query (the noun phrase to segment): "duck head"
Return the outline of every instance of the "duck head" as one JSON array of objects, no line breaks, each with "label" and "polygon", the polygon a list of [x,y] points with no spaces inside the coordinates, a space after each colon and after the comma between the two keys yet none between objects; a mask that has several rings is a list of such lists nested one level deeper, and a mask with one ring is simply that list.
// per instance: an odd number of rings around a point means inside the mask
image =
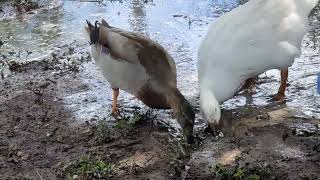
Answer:
[{"label": "duck head", "polygon": [[180,98],[181,99],[177,100],[179,103],[180,104],[176,106],[174,106],[178,108],[174,109],[176,119],[182,128],[183,130],[183,134],[188,144],[192,144],[194,142],[193,131],[195,116],[195,114],[192,107],[188,101],[183,97],[181,93],[179,94]]},{"label": "duck head", "polygon": [[212,131],[214,131],[220,124],[221,112],[219,103],[214,94],[210,89],[210,88],[205,87],[201,87],[200,90],[200,109],[202,113],[203,118],[207,121],[209,130]]},{"label": "duck head", "polygon": [[88,26],[86,27],[85,28],[87,32],[89,35],[90,40],[89,43],[91,45],[97,43],[99,39],[99,32],[98,21],[96,21],[94,27],[87,19],[86,21]]}]

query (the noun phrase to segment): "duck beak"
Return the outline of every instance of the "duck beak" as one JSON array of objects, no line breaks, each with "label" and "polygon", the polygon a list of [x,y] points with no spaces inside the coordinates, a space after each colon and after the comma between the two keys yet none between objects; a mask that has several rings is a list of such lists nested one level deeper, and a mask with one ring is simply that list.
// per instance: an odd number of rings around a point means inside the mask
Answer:
[{"label": "duck beak", "polygon": [[218,136],[220,134],[222,127],[222,125],[221,124],[213,123],[208,123],[208,126],[205,130],[205,132],[207,132],[213,135],[214,136]]},{"label": "duck beak", "polygon": [[93,28],[95,27],[89,22],[91,21],[86,20],[88,26],[90,30]]}]

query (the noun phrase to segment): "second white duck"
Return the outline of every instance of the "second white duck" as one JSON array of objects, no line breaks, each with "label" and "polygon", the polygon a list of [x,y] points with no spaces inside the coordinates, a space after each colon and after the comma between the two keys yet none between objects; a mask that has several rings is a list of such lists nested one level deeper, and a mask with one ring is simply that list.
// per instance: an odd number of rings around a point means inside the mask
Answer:
[{"label": "second white duck", "polygon": [[219,18],[210,26],[208,31],[202,42],[198,52],[198,72],[200,91],[200,108],[210,127],[219,124],[221,113],[219,103],[231,98],[247,79],[261,74],[270,69],[285,69],[292,65],[295,58],[301,54],[300,48],[301,42],[307,31],[308,23],[308,16],[310,12],[317,4],[319,0],[250,0],[249,2],[235,9]]}]

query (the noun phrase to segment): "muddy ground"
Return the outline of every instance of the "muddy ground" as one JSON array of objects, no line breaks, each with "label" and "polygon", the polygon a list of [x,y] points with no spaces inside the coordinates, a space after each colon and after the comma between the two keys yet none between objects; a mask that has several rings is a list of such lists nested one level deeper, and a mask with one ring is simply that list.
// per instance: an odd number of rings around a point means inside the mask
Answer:
[{"label": "muddy ground", "polygon": [[[166,125],[156,120],[155,114],[147,109],[139,109],[135,110],[123,108],[124,116],[117,120],[110,116],[87,119],[85,122],[77,120],[72,111],[64,105],[61,95],[68,95],[89,91],[90,84],[85,83],[81,78],[81,72],[88,66],[93,64],[88,53],[75,53],[72,46],[61,46],[53,55],[40,60],[9,64],[0,83],[0,169],[1,179],[140,179],[320,179],[320,120],[301,114],[296,110],[287,108],[285,104],[279,105],[275,104],[264,107],[254,108],[254,107],[239,109],[235,111],[224,111],[223,120],[232,122],[230,127],[225,129],[223,135],[215,137],[202,130],[197,131],[197,144],[192,147],[187,147],[170,133]],[[91,100],[83,99],[84,103]],[[105,111],[111,111],[109,106]]]},{"label": "muddy ground", "polygon": [[[220,135],[214,136],[206,132],[201,125],[202,121],[199,112],[197,112],[196,144],[191,147],[185,146],[179,139],[180,135],[175,127],[171,127],[172,118],[166,118],[171,112],[154,111],[140,104],[136,104],[136,99],[130,96],[124,95],[120,96],[122,117],[115,119],[108,115],[111,109],[108,103],[104,103],[105,111],[101,112],[101,101],[106,100],[110,101],[111,97],[101,99],[97,97],[111,94],[102,92],[110,90],[99,73],[86,50],[87,45],[74,43],[70,45],[63,45],[54,48],[55,52],[47,57],[43,57],[35,61],[7,63],[0,78],[0,179],[185,179],[320,179],[320,120],[316,117],[308,116],[296,108],[282,104],[272,103],[262,106],[247,105],[223,111],[222,119],[229,124]],[[258,82],[259,86],[275,81],[270,77],[265,77]],[[197,111],[198,109],[197,99],[190,98]],[[245,97],[250,100],[254,94],[246,92]],[[299,86],[295,92],[299,96],[299,90],[304,88]],[[0,56],[1,63],[5,59],[12,58]],[[87,114],[91,112],[100,116]],[[98,90],[98,93],[90,93]]]}]

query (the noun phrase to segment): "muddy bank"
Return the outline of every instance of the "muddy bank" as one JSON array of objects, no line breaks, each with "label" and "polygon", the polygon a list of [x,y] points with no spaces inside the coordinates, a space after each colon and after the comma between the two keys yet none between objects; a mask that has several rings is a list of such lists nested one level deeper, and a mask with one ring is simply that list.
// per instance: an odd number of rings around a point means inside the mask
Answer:
[{"label": "muddy bank", "polygon": [[229,127],[224,130],[223,136],[215,137],[201,130],[197,130],[197,144],[190,149],[186,149],[176,137],[176,133],[170,125],[170,118],[166,118],[157,112],[140,106],[132,107],[124,104],[122,109],[123,117],[117,120],[109,115],[110,107],[105,108],[105,115],[94,116],[86,116],[76,115],[79,105],[71,106],[70,101],[66,101],[65,97],[77,97],[82,101],[73,103],[85,105],[88,109],[90,104],[99,103],[99,99],[92,99],[92,97],[80,98],[81,94],[87,94],[92,91],[90,81],[84,81],[83,73],[89,67],[94,67],[89,54],[80,47],[85,45],[76,43],[59,47],[51,56],[33,61],[10,63],[4,74],[4,78],[0,82],[0,173],[4,179],[71,179],[90,179],[94,178],[109,179],[319,179],[320,153],[320,120],[310,117],[295,109],[289,108],[284,105],[272,105],[264,107],[247,107],[234,110],[224,110],[223,115],[225,121],[231,122]]},{"label": "muddy bank", "polygon": [[4,179],[37,179],[41,177],[47,179],[64,179],[69,176],[88,179],[99,176],[92,173],[85,174],[75,165],[80,159],[90,156],[97,161],[108,163],[112,169],[107,173],[101,169],[101,178],[111,177],[116,179],[144,177],[151,178],[161,176],[167,179],[179,177],[174,167],[180,169],[183,165],[179,158],[179,148],[175,147],[176,143],[169,134],[166,128],[153,121],[154,115],[148,111],[124,111],[123,119],[117,121],[108,115],[104,120],[96,117],[87,120],[83,123],[79,123],[71,110],[64,105],[61,95],[74,94],[88,90],[88,85],[82,82],[79,73],[90,58],[87,53],[74,57],[72,47],[61,47],[65,52],[58,52],[51,57],[36,61],[30,61],[22,63],[10,63],[10,73],[8,69],[0,83],[0,100],[1,104],[0,113],[0,173]]},{"label": "muddy bank", "polygon": [[242,116],[239,121],[234,123],[232,127],[228,129],[225,137],[216,139],[209,136],[203,143],[199,150],[193,154],[188,164],[189,168],[186,179],[192,179],[196,178],[201,179],[319,179],[320,169],[319,170],[320,160],[319,150],[320,144],[320,134],[319,119],[315,119],[304,115],[300,115],[297,111],[282,106],[275,109],[271,108],[265,109],[251,109],[251,111],[257,115]]},{"label": "muddy bank", "polygon": [[[0,29],[7,34],[0,37],[5,40],[1,53],[19,62],[12,62],[3,70],[3,77],[0,81],[0,173],[4,179],[91,179],[95,178],[108,179],[319,179],[319,112],[319,96],[316,92],[316,75],[319,71],[318,24],[317,18],[319,14],[316,10],[310,18],[311,30],[302,43],[302,55],[290,69],[289,84],[286,103],[282,104],[269,102],[269,95],[273,95],[278,88],[279,74],[277,70],[268,72],[260,77],[257,87],[250,93],[242,92],[223,104],[222,119],[230,125],[221,136],[215,137],[203,131],[206,125],[199,112],[196,67],[196,50],[209,22],[238,5],[238,0],[228,2],[222,1],[204,1],[200,3],[193,1],[159,1],[155,0],[151,3],[134,0],[125,4],[110,6],[96,6],[92,3],[84,3],[73,1],[65,1],[63,6],[48,10],[40,11],[31,19],[32,15],[12,20],[0,21]],[[190,158],[179,140],[181,135],[170,110],[151,110],[126,92],[120,92],[119,103],[124,116],[118,121],[109,116],[111,108],[111,89],[87,53],[88,47],[79,27],[89,15],[89,20],[104,18],[116,26],[142,33],[160,42],[173,56],[177,65],[179,88],[196,109],[196,128],[197,144],[191,148]],[[74,38],[78,41],[70,45],[60,45]],[[34,58],[38,61],[28,61]]]}]

